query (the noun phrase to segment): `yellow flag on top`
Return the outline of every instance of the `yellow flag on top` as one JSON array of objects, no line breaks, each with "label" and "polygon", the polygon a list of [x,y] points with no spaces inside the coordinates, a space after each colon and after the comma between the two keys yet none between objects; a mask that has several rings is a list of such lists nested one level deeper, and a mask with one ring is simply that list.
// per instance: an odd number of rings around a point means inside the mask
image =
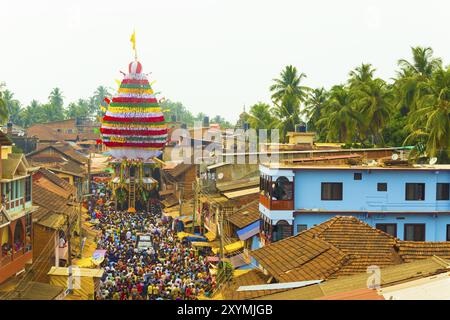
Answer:
[{"label": "yellow flag on top", "polygon": [[130,38],[130,42],[131,40],[133,47],[132,45],[133,50],[136,50],[136,42],[135,35],[135,31],[134,31]]}]

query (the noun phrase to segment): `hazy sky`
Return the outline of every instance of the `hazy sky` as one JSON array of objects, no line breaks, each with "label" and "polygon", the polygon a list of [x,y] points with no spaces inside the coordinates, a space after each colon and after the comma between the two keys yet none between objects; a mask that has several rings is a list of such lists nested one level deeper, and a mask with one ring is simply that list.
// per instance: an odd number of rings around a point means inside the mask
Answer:
[{"label": "hazy sky", "polygon": [[79,98],[90,96],[99,84],[116,88],[114,79],[122,79],[120,70],[125,71],[133,56],[129,39],[135,27],[139,59],[146,72],[152,72],[151,79],[156,81],[154,89],[170,100],[181,101],[192,113],[205,112],[212,116],[219,114],[230,120],[236,120],[244,105],[248,107],[259,101],[270,101],[269,85],[285,65],[292,64],[308,75],[304,84],[312,87],[323,86],[327,87],[345,81],[348,71],[364,61],[376,66],[378,76],[389,78],[393,76],[398,58],[410,58],[410,47],[418,45],[433,47],[436,56],[442,57],[446,64],[450,63],[450,1],[379,0],[301,1],[228,0],[66,1],[26,1],[0,0],[0,78],[24,105],[35,99],[45,102],[51,89],[57,85],[63,90],[66,104]]}]

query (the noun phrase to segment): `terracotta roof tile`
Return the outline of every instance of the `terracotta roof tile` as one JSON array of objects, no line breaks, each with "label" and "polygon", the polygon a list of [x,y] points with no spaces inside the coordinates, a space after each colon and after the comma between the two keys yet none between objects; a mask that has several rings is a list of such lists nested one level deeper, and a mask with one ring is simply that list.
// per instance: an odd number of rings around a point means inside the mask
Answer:
[{"label": "terracotta roof tile", "polygon": [[259,204],[259,200],[253,201],[232,214],[227,218],[230,223],[241,229],[256,221],[260,220]]},{"label": "terracotta roof tile", "polygon": [[429,258],[433,256],[438,256],[445,259],[450,259],[450,242],[425,242],[403,241],[398,241],[397,245],[398,251],[403,260],[406,262]]},{"label": "terracotta roof tile", "polygon": [[271,274],[280,282],[324,279],[336,277],[340,275],[352,274],[367,270],[368,266],[375,264],[381,266],[396,264],[402,262],[400,258],[394,249],[396,239],[391,236],[368,225],[354,217],[346,217],[337,216],[319,225],[292,237],[274,243],[267,246],[251,252],[252,256]]}]

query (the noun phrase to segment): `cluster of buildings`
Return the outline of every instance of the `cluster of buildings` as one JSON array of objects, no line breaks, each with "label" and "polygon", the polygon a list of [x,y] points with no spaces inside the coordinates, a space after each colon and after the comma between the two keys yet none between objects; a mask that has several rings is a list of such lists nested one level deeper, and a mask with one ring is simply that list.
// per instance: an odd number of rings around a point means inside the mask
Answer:
[{"label": "cluster of buildings", "polygon": [[8,124],[0,133],[1,158],[0,169],[0,188],[1,192],[0,231],[1,248],[0,265],[0,296],[10,299],[53,299],[64,295],[65,286],[57,286],[50,284],[49,271],[53,268],[65,267],[72,264],[73,260],[81,257],[81,253],[86,246],[86,241],[94,237],[82,228],[82,205],[89,193],[89,181],[106,174],[106,157],[100,155],[102,146],[96,142],[100,137],[97,124],[81,119],[72,119],[43,124],[37,124],[25,130]]},{"label": "cluster of buildings", "polygon": [[[354,290],[356,298],[360,291],[361,297],[383,299],[401,299],[402,295],[380,293],[395,290],[389,287],[419,279],[426,284],[425,277],[444,272],[447,276],[450,255],[450,166],[424,158],[413,164],[408,158],[411,147],[357,149],[344,149],[335,144],[322,144],[314,142],[314,134],[301,129],[288,133],[288,143],[260,145],[257,153],[276,155],[277,161],[251,163],[250,159],[256,152],[224,149],[222,155],[213,162],[188,163],[166,159],[162,174],[161,195],[165,213],[178,219],[181,231],[203,234],[209,243],[194,243],[200,247],[210,246],[221,259],[229,262],[234,268],[233,281],[223,283],[216,297],[230,299],[281,299],[332,298],[332,294],[338,294]],[[370,268],[378,268],[382,274],[396,274],[375,288],[368,289],[366,282]],[[352,276],[361,279],[356,286],[347,288],[345,284]],[[324,291],[323,287],[339,285],[343,280],[342,291]],[[217,131],[217,127],[202,128],[203,137],[208,137],[208,131]],[[203,149],[211,140],[205,138],[200,145]],[[247,161],[238,163],[238,157],[244,157]]]},{"label": "cluster of buildings", "polygon": [[[165,215],[174,218],[180,235],[201,234],[206,241],[191,243],[200,250],[209,246],[213,253],[209,258],[213,267],[219,261],[226,261],[233,267],[232,280],[217,281],[219,285],[214,297],[229,299],[394,299],[446,297],[450,260],[450,166],[425,159],[412,163],[409,159],[410,147],[355,149],[344,149],[338,144],[322,144],[314,141],[315,135],[301,128],[288,134],[287,143],[259,143],[257,152],[233,143],[240,133],[233,135],[206,121],[198,137],[192,128],[186,131],[193,139],[186,145],[187,135],[170,139],[160,163],[161,170],[152,171],[152,178],[158,181],[159,195]],[[107,157],[99,154],[104,151],[99,143],[98,125],[77,119],[33,126],[24,132],[9,125],[0,136],[1,153],[0,174],[1,205],[0,218],[0,297],[4,292],[4,286],[26,270],[28,296],[33,292],[41,298],[54,298],[61,296],[63,288],[54,285],[53,279],[67,276],[64,267],[80,256],[91,236],[82,223],[82,198],[90,193],[89,182],[109,175]],[[193,150],[189,159],[173,159],[174,150],[181,145],[188,146]],[[168,125],[171,133],[185,126],[173,119]],[[267,161],[250,161],[259,155],[269,156]],[[20,286],[8,294],[20,295]],[[209,152],[212,144],[222,153]],[[217,140],[218,136],[226,139],[227,146]]]}]

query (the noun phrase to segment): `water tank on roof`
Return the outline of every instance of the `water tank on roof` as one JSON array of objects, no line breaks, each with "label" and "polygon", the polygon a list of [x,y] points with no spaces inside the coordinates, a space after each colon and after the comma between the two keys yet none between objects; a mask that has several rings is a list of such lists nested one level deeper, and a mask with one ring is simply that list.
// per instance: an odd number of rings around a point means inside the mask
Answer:
[{"label": "water tank on roof", "polygon": [[203,127],[209,127],[209,117],[207,116],[205,116],[203,120]]},{"label": "water tank on roof", "polygon": [[302,122],[303,123],[297,124],[295,126],[295,132],[307,132],[307,127],[306,123]]}]

